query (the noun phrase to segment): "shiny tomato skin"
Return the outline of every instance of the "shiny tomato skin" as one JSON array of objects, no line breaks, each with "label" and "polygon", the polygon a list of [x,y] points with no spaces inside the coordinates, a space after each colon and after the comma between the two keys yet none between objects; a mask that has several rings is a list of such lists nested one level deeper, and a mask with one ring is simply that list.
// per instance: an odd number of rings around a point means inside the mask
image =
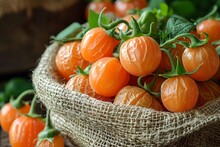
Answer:
[{"label": "shiny tomato skin", "polygon": [[199,98],[197,104],[197,106],[201,106],[205,104],[207,102],[220,97],[220,86],[218,84],[211,80],[207,80],[209,81],[199,82],[197,82],[197,83],[199,90]]},{"label": "shiny tomato skin", "polygon": [[106,8],[104,12],[105,14],[110,15],[114,15],[115,11],[114,12],[115,8],[114,10],[114,4],[111,2],[102,1],[98,2],[90,2],[86,7],[85,14],[86,20],[88,17],[89,10],[91,10],[99,14],[102,10],[104,8]]},{"label": "shiny tomato skin", "polygon": [[15,119],[21,116],[21,114],[26,114],[28,113],[30,109],[30,105],[28,104],[26,104],[22,107],[18,109],[16,109],[9,103],[8,103],[4,105],[1,110],[1,125],[3,130],[8,133],[10,129],[11,125]]},{"label": "shiny tomato skin", "polygon": [[82,39],[81,46],[81,53],[84,59],[89,62],[93,63],[98,60],[104,57],[112,57],[113,52],[115,47],[119,44],[119,41],[112,37],[108,35],[106,31],[102,28],[93,28],[86,33]]},{"label": "shiny tomato skin", "polygon": [[49,140],[45,140],[37,147],[64,147],[64,141],[63,137],[59,136],[55,136],[52,142],[48,141]]},{"label": "shiny tomato skin", "polygon": [[134,9],[138,8],[140,9],[144,8],[148,6],[148,4],[146,0],[132,0],[126,1],[120,0],[116,0],[115,3],[115,12],[118,17],[124,17],[126,14],[127,16],[127,14],[130,9]]},{"label": "shiny tomato skin", "polygon": [[102,95],[108,97],[115,96],[121,88],[122,88],[128,84],[130,77],[130,76],[127,72],[122,66],[119,60],[120,59],[118,59],[114,57],[106,57],[97,61],[92,65],[89,76],[89,82],[91,86],[95,91],[97,94]]},{"label": "shiny tomato skin", "polygon": [[125,69],[129,73],[136,76],[141,76],[148,75],[155,71],[159,65],[161,60],[161,52],[160,47],[156,41],[152,38],[147,36],[143,36],[139,37],[135,37],[126,41],[121,45],[120,50],[120,60],[122,65]]},{"label": "shiny tomato skin", "polygon": [[164,81],[161,87],[161,98],[162,102],[166,109],[172,112],[184,112],[193,109],[197,102],[199,93],[198,87],[195,81],[191,78],[187,76],[178,76],[176,77],[168,78],[168,79]]},{"label": "shiny tomato skin", "polygon": [[[212,19],[209,19],[205,20],[198,24],[196,28],[197,29],[197,33],[200,34],[203,32],[207,33],[209,36],[209,43],[213,43],[211,42],[220,40],[220,34],[218,30],[220,30],[220,21]],[[201,38],[205,38],[205,36],[203,35],[201,35]]]},{"label": "shiny tomato skin", "polygon": [[160,111],[161,109],[162,111],[162,107],[156,99],[143,89],[140,88],[136,86],[125,86],[119,91],[115,97],[113,104],[120,105],[131,105],[143,107],[150,108]]},{"label": "shiny tomato skin", "polygon": [[75,74],[76,66],[80,66],[83,69],[89,65],[89,63],[83,59],[83,58],[80,51],[80,41],[76,41],[72,42],[66,43],[59,49],[55,58],[55,62],[59,72],[64,79],[69,80],[71,75]]},{"label": "shiny tomato skin", "polygon": [[77,91],[88,95],[99,100],[105,101],[112,102],[112,98],[99,95],[92,89],[89,83],[89,76],[84,75],[80,74],[76,75],[69,80],[66,84],[65,88],[71,91]]},{"label": "shiny tomato skin", "polygon": [[35,145],[36,145],[39,132],[40,132],[44,129],[45,125],[43,121],[38,118],[33,118],[25,116],[22,116],[18,118],[12,123],[9,133],[9,140],[12,147],[35,147]]},{"label": "shiny tomato skin", "polygon": [[186,48],[183,53],[182,58],[182,62],[184,67],[186,71],[190,72],[194,70],[200,66],[200,68],[194,73],[190,75],[192,78],[198,81],[205,81],[211,79],[216,73],[219,67],[219,58],[217,52],[213,46],[207,44],[207,45],[202,46],[195,48]]}]

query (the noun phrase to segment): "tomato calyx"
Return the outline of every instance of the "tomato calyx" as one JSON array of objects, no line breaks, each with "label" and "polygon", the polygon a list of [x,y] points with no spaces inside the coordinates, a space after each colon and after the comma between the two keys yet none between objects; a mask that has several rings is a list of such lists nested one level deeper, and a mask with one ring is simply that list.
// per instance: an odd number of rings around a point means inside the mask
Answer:
[{"label": "tomato calyx", "polygon": [[92,65],[91,64],[89,65],[83,70],[81,67],[77,66],[76,74],[77,72],[77,74],[81,74],[85,76],[88,76]]},{"label": "tomato calyx", "polygon": [[130,23],[132,29],[132,33],[129,35],[124,34],[120,29],[120,31],[119,35],[122,40],[125,41],[135,37],[146,36],[150,36],[152,35],[154,22],[153,21],[150,25],[150,29],[148,33],[149,34],[145,34],[142,32],[138,23],[135,19],[135,18],[131,16],[132,18],[132,19]]},{"label": "tomato calyx", "polygon": [[59,131],[54,128],[51,122],[50,117],[50,110],[47,110],[46,120],[46,124],[44,130],[41,131],[38,135],[38,139],[37,146],[38,146],[45,140],[49,140],[47,141],[53,142],[55,135],[56,137],[59,133]]},{"label": "tomato calyx", "polygon": [[189,75],[195,73],[201,66],[201,65],[199,66],[194,70],[190,72],[187,72],[184,67],[181,63],[179,58],[177,55],[176,59],[177,58],[176,64],[174,60],[174,59],[169,50],[165,49],[166,48],[161,48],[161,50],[165,52],[168,56],[170,60],[171,64],[171,71],[163,74],[160,74],[158,75],[166,78],[169,78],[182,75]]},{"label": "tomato calyx", "polygon": [[140,76],[137,81],[138,82],[138,86],[150,93],[152,95],[158,97],[160,97],[160,92],[156,92],[152,91],[154,85],[155,85],[157,78],[157,76],[153,76],[153,77],[152,81],[148,84],[144,83],[146,82],[143,83],[143,80],[142,80],[144,76]]},{"label": "tomato calyx", "polygon": [[35,113],[35,108],[37,99],[37,95],[35,94],[31,104],[30,112],[29,110],[28,114],[25,114],[25,116],[33,118],[41,118],[41,115]]},{"label": "tomato calyx", "polygon": [[[159,46],[162,48],[167,48],[172,47],[170,48],[175,48],[175,44],[178,43],[176,44],[180,44],[188,48],[194,48],[199,47],[208,43],[209,39],[209,35],[207,33],[203,32],[204,36],[205,34],[205,39],[200,39],[195,36],[194,35],[190,33],[186,33],[180,34],[171,39],[168,40]],[[190,42],[179,40],[182,38],[186,38],[190,39]]]},{"label": "tomato calyx", "polygon": [[28,95],[32,95],[36,92],[34,90],[30,89],[31,90],[27,90],[23,92],[14,100],[13,96],[12,98],[11,96],[10,103],[15,109],[18,109],[24,106],[25,105],[23,101],[23,98]]}]

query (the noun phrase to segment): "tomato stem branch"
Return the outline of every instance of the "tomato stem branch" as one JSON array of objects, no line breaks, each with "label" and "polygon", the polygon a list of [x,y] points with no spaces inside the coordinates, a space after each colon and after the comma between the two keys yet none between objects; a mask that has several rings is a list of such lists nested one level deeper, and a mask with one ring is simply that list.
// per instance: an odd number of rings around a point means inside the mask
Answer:
[{"label": "tomato stem branch", "polygon": [[27,90],[21,93],[15,100],[11,99],[10,100],[11,105],[16,109],[20,108],[24,106],[24,103],[22,101],[25,96],[28,95],[34,94],[35,91],[31,89],[29,90]]}]

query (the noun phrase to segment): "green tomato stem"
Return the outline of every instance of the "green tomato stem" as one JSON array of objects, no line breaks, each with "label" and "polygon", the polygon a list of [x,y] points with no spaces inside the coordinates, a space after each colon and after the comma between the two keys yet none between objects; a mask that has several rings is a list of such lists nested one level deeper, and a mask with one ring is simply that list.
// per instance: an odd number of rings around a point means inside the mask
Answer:
[{"label": "green tomato stem", "polygon": [[144,83],[143,85],[142,78],[145,76],[141,76],[139,77],[137,83],[138,81],[138,86],[140,87],[151,94],[152,95],[158,97],[161,95],[159,94],[161,93],[157,92],[152,91],[153,87],[155,84],[157,78],[156,77],[155,75],[153,79],[149,84]]},{"label": "green tomato stem", "polygon": [[48,140],[52,142],[55,136],[57,136],[59,133],[59,131],[54,128],[51,122],[50,117],[50,110],[47,110],[46,120],[46,124],[44,130],[41,131],[38,135],[38,141],[37,145],[40,145],[41,142],[45,140]]},{"label": "green tomato stem", "polygon": [[195,23],[195,25],[196,25],[207,19],[208,19],[213,16],[213,15],[217,13],[218,7],[217,5],[214,5],[212,10],[206,15],[203,17],[198,19]]},{"label": "green tomato stem", "polygon": [[[162,48],[168,48],[174,44],[177,43],[181,44],[188,48],[194,48],[207,44],[209,40],[209,38],[208,34],[204,32],[203,34],[204,34],[206,38],[204,39],[200,39],[193,35],[194,34],[189,33],[185,33],[178,35],[175,37],[169,40],[168,40],[159,46]],[[189,38],[191,42],[189,44],[189,42],[178,40],[181,38]]]},{"label": "green tomato stem", "polygon": [[41,118],[41,115],[37,114],[36,115],[35,109],[36,105],[37,95],[35,94],[31,104],[31,106],[30,110],[26,116],[34,118]]},{"label": "green tomato stem", "polygon": [[31,90],[27,90],[21,93],[15,100],[12,98],[10,100],[10,104],[16,109],[18,109],[24,106],[24,103],[22,102],[23,98],[27,95],[32,95],[36,92],[34,90],[30,89]]},{"label": "green tomato stem", "polygon": [[106,8],[103,8],[99,15],[98,21],[98,25],[106,30],[109,30],[113,29],[121,23],[125,23],[123,24],[127,25],[127,30],[131,29],[130,28],[129,24],[126,20],[122,19],[118,19],[118,20],[111,22],[113,23],[107,24],[103,24],[102,21],[102,16],[105,9]]}]

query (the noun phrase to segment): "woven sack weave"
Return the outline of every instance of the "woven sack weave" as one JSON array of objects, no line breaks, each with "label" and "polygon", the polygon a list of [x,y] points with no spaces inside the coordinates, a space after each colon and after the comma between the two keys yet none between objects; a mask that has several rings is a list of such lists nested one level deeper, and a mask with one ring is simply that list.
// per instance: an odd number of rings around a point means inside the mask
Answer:
[{"label": "woven sack weave", "polygon": [[84,146],[88,147],[95,146],[132,146],[179,146],[212,147],[220,146],[220,98],[214,100],[201,107],[191,111],[182,113],[161,112],[150,109],[132,106],[120,106],[109,103],[96,100],[84,94],[77,92],[69,91],[64,88],[65,84],[57,73],[57,69],[55,65],[54,59],[60,45],[56,43],[52,43],[45,51],[37,67],[33,73],[33,82],[40,100],[44,103],[46,107],[52,111],[51,116],[54,126],[64,135],[71,139],[74,144],[78,146]]}]

